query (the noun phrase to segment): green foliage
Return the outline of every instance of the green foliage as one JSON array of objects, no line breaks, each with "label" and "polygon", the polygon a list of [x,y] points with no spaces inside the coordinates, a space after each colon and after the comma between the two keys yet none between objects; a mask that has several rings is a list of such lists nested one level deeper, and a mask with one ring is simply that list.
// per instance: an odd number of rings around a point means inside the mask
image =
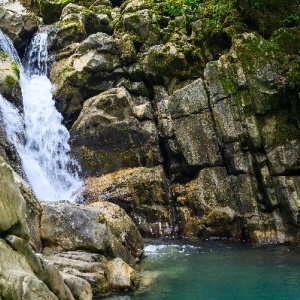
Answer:
[{"label": "green foliage", "polygon": [[11,64],[11,66],[14,72],[17,76],[18,80],[20,77],[20,70],[18,64],[14,61],[12,61]]},{"label": "green foliage", "polygon": [[256,1],[254,4],[254,6],[256,9],[260,9],[261,7],[262,6],[260,1]]},{"label": "green foliage", "polygon": [[239,13],[241,19],[250,29],[259,32],[262,36],[268,37],[276,30],[283,26],[289,27],[293,27],[299,25],[300,12],[300,8],[299,1],[291,0],[280,1],[278,0],[249,0],[245,1],[235,0],[231,0],[234,8],[236,8]]},{"label": "green foliage", "polygon": [[174,17],[182,15],[186,16],[186,17],[198,12],[200,8],[200,4],[204,2],[204,0],[167,0],[167,6],[169,14]]},{"label": "green foliage", "polygon": [[[175,17],[182,16],[181,21],[184,25],[194,21],[201,18],[204,22],[205,27],[208,27],[209,30],[213,30],[216,28],[222,28],[225,20],[228,16],[232,16],[232,6],[233,0],[211,0],[213,1],[205,0],[167,0],[167,10],[170,16]],[[232,22],[234,21],[234,18],[231,18]]]},{"label": "green foliage", "polygon": [[9,58],[9,55],[4,52],[0,51],[0,58],[3,60],[5,60]]},{"label": "green foliage", "polygon": [[287,27],[293,27],[299,24],[299,19],[300,21],[299,14],[295,13],[293,13],[291,14],[284,19],[284,25]]},{"label": "green foliage", "polygon": [[[20,77],[20,70],[18,65],[15,61],[11,61],[11,67],[14,72],[19,80]],[[10,61],[11,59],[9,55],[4,52],[0,51],[0,59],[7,61]],[[11,81],[9,78],[8,81]]]},{"label": "green foliage", "polygon": [[231,15],[232,5],[232,1],[224,0],[214,0],[208,5],[207,10],[209,18],[208,17],[207,25],[210,27],[217,27],[221,28],[227,17],[227,16]]},{"label": "green foliage", "polygon": [[296,90],[299,90],[300,88],[300,58],[297,59],[288,63],[287,66],[286,77],[287,75],[287,80],[289,88]]},{"label": "green foliage", "polygon": [[9,86],[9,88],[13,88],[16,84],[16,81],[14,77],[10,75],[7,75],[5,79],[5,84]]}]

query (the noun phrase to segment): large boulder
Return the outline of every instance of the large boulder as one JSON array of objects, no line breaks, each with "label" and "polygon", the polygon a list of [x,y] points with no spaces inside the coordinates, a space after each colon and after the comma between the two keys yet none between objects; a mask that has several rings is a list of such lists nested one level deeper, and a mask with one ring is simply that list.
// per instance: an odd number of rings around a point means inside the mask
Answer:
[{"label": "large boulder", "polygon": [[5,1],[0,7],[0,26],[1,30],[8,34],[17,49],[21,51],[24,51],[28,41],[33,35],[37,30],[38,26],[43,22],[35,14],[29,11],[18,2],[14,1]]},{"label": "large boulder", "polygon": [[145,167],[131,168],[114,172],[100,177],[89,177],[86,181],[86,185],[84,189],[83,196],[87,202],[100,201],[108,201],[120,205],[129,215],[132,219],[143,236],[173,236],[175,233],[174,211],[175,209],[172,203],[169,184],[161,165],[156,167],[146,168]]},{"label": "large boulder", "polygon": [[44,246],[44,253],[51,253],[54,251],[64,251],[83,250],[103,254],[110,258],[120,257],[129,265],[134,266],[136,262],[141,256],[143,252],[143,241],[133,222],[127,215],[124,210],[114,204],[106,202],[98,202],[93,204],[93,206],[85,206],[78,204],[74,204],[67,202],[61,202],[51,203],[45,202],[43,205],[43,211],[41,219],[41,236]]},{"label": "large boulder", "polygon": [[56,300],[58,299],[49,289],[43,282],[36,277],[31,267],[28,262],[24,256],[15,251],[10,247],[0,238],[0,246],[1,272],[0,291],[0,295],[2,299],[46,299]]},{"label": "large boulder", "polygon": [[[71,129],[71,140],[72,150],[78,161],[82,167],[84,175],[91,176],[97,176],[122,169],[133,167],[146,166],[148,167],[158,165],[162,160],[158,143],[158,138],[153,120],[140,121],[133,112],[138,111],[134,99],[125,88],[116,88],[103,93],[90,99],[84,103],[84,107],[79,117]],[[144,112],[147,106],[143,106],[138,108]]]},{"label": "large boulder", "polygon": [[1,212],[0,231],[1,235],[0,246],[1,250],[0,253],[1,266],[0,270],[1,274],[0,295],[7,299],[67,299],[72,300],[74,299],[69,289],[65,284],[57,269],[53,265],[46,262],[43,257],[37,255],[33,250],[29,242],[29,230],[26,221],[26,203],[15,181],[12,170],[4,161],[0,156],[0,200]]},{"label": "large boulder", "polygon": [[52,26],[50,27],[49,38],[49,48],[51,52],[55,51],[55,55],[60,50],[72,44],[81,42],[89,36],[96,33],[102,33],[100,32],[111,34],[110,19],[106,14],[108,20],[104,21],[102,15],[99,16],[94,10],[90,10],[85,7],[76,5],[71,3],[63,8],[61,16],[58,22],[57,22]]},{"label": "large boulder", "polygon": [[28,227],[24,218],[26,211],[26,206],[25,201],[22,196],[19,189],[15,184],[11,168],[5,163],[2,157],[0,157],[0,173],[1,177],[0,202],[1,209],[0,228],[0,232],[4,232],[8,234],[13,234],[25,239],[29,239],[29,232]]},{"label": "large boulder", "polygon": [[40,222],[42,211],[42,206],[40,202],[37,198],[34,192],[27,182],[17,173],[13,171],[14,180],[18,187],[26,203],[26,219],[29,231],[29,242],[35,251],[39,253],[42,251],[42,245],[40,227]]}]

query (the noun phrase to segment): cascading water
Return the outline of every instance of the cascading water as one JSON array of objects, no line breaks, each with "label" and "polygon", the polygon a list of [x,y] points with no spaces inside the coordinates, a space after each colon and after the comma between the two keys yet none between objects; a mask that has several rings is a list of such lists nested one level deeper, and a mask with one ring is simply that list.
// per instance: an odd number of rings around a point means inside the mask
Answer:
[{"label": "cascading water", "polygon": [[63,200],[61,199],[73,200],[77,197],[82,186],[82,182],[79,178],[77,171],[79,168],[77,163],[67,155],[70,149],[68,142],[69,136],[68,130],[62,125],[62,115],[56,110],[52,96],[52,85],[50,81],[47,77],[47,33],[43,32],[36,34],[28,48],[25,60],[25,71],[23,68],[16,51],[6,35],[0,31],[0,49],[8,54],[17,62],[20,67],[20,81],[23,98],[24,113],[22,114],[10,103],[0,96],[0,107],[8,139],[15,145],[22,162],[23,168],[29,182],[33,188],[38,198],[42,200],[50,201]]},{"label": "cascading water", "polygon": [[20,59],[17,52],[14,47],[12,42],[6,34],[4,34],[0,29],[0,50],[4,52],[10,56],[19,66],[23,71],[23,69]]}]

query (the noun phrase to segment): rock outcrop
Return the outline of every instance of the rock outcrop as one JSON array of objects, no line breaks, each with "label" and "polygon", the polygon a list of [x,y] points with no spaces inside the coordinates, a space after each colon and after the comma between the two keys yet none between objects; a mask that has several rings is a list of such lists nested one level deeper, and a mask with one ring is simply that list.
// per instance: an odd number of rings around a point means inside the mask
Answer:
[{"label": "rock outcrop", "polygon": [[24,53],[26,45],[28,41],[38,29],[38,27],[42,22],[41,18],[40,18],[32,12],[28,10],[17,1],[2,0],[0,7],[0,28],[10,37],[18,51]]},{"label": "rock outcrop", "polygon": [[[40,25],[49,33],[49,75],[53,83],[53,93],[58,110],[62,113],[65,125],[70,129],[72,154],[80,163],[86,183],[83,193],[84,203],[76,204],[63,201],[56,203],[40,203],[24,180],[10,169],[20,171],[17,154],[5,135],[2,116],[0,116],[0,194],[0,299],[77,299],[88,300],[115,290],[135,289],[140,283],[134,265],[142,255],[143,242],[140,233],[146,236],[173,236],[180,235],[190,238],[227,238],[262,243],[299,242],[300,174],[300,127],[299,110],[300,74],[299,4],[294,1],[260,3],[263,7],[259,11],[253,2],[230,1],[222,2],[202,1],[200,5],[186,5],[180,10],[169,1],[101,0],[92,1],[70,0],[30,0],[14,1],[4,0],[0,6],[0,29],[11,37],[20,55],[24,54],[26,46]],[[11,58],[0,51],[0,93],[22,111],[22,104],[18,68]]]},{"label": "rock outcrop", "polygon": [[45,260],[42,256],[38,256],[32,249],[29,243],[29,230],[25,219],[26,211],[26,203],[18,187],[15,182],[11,168],[7,165],[1,157],[0,160],[0,174],[1,178],[0,185],[1,218],[0,227],[1,234],[0,245],[1,276],[0,287],[0,295],[5,299],[74,299],[70,290],[64,282],[62,277],[56,268]]},{"label": "rock outcrop", "polygon": [[[86,178],[85,199],[90,204],[104,201],[118,204],[129,214],[143,234],[149,236],[181,234],[188,237],[213,237],[249,240],[255,242],[297,242],[299,229],[299,209],[300,201],[298,187],[300,163],[299,152],[300,143],[299,118],[299,21],[296,16],[299,11],[299,5],[290,0],[283,4],[275,3],[264,4],[266,9],[257,12],[260,16],[265,13],[265,19],[258,17],[252,3],[229,2],[222,6],[208,1],[201,2],[201,11],[196,7],[184,8],[180,11],[171,11],[166,1],[76,1],[21,1],[27,9],[41,16],[49,33],[50,75],[54,85],[54,95],[57,107],[64,117],[65,124],[70,129],[72,153],[82,165],[82,174]],[[68,240],[68,246],[61,247],[58,231],[51,237],[50,231],[44,235],[48,243],[61,251],[88,251]],[[21,45],[35,29],[34,25],[25,33],[21,23],[17,30],[8,33]],[[48,211],[77,210],[76,206],[68,204],[50,205],[44,206],[44,214]],[[1,93],[7,93],[16,101],[18,90],[17,85],[10,91],[1,83]],[[88,206],[81,210],[96,218],[102,208]],[[103,233],[111,231],[106,219],[94,226]],[[109,245],[100,245],[98,251],[108,254]],[[6,14],[13,14],[6,4],[3,8]],[[118,254],[132,266],[122,251]],[[116,239],[124,235],[118,232]],[[3,64],[10,63],[3,58]],[[246,11],[250,18],[245,18]]]},{"label": "rock outcrop", "polygon": [[[89,207],[67,202],[49,203],[40,204],[28,186],[0,157],[0,173],[1,181],[0,196],[1,214],[0,230],[1,234],[0,245],[1,250],[0,259],[1,263],[0,268],[0,294],[3,299],[59,299],[64,300],[78,299],[87,300],[93,297],[113,291],[127,289],[135,289],[139,284],[139,279],[136,272],[133,268],[143,253],[143,241],[133,222],[122,209],[115,205],[107,202],[95,203]],[[39,255],[36,251],[44,253]]]},{"label": "rock outcrop", "polygon": [[111,173],[100,177],[89,177],[83,192],[83,196],[86,202],[91,203],[95,201],[109,201],[117,204],[124,209],[135,222],[140,232],[145,236],[172,236],[176,234],[175,207],[173,203],[170,203],[170,187],[162,166],[148,168],[144,167],[133,168],[129,168]]},{"label": "rock outcrop", "polygon": [[[68,70],[63,78],[70,85],[66,93],[57,83],[58,107],[61,99],[71,104],[68,94],[71,90],[78,99],[79,117],[72,120],[63,108],[67,124],[72,124],[71,139],[74,154],[79,160],[87,179],[86,198],[90,201],[97,199],[118,203],[127,211],[145,235],[171,235],[179,233],[189,237],[223,237],[248,240],[259,243],[293,241],[297,240],[298,227],[296,223],[298,196],[296,185],[299,170],[298,149],[299,134],[297,112],[298,86],[295,82],[295,69],[299,61],[295,56],[286,57],[292,48],[278,45],[292,36],[291,32],[298,28],[280,30],[274,25],[272,38],[267,40],[257,33],[228,27],[223,33],[214,31],[215,38],[201,47],[196,46],[201,34],[211,34],[211,29],[195,22],[191,26],[191,32],[185,29],[180,21],[161,14],[163,3],[154,5],[147,1],[125,1],[119,10],[115,9],[114,35],[97,41],[93,35],[79,45],[73,44],[75,51],[72,58],[58,61],[52,68],[52,79],[60,81],[60,64],[67,62]],[[102,79],[96,71],[89,70],[86,66],[102,62],[92,49],[103,49],[104,45],[119,63],[107,70],[109,78],[115,78],[105,87],[108,79]],[[79,80],[79,72],[85,78],[93,77],[101,93],[88,99],[86,84]],[[151,174],[158,169],[162,171],[153,182]],[[93,43],[85,50],[85,45],[93,36]],[[158,191],[155,187],[159,182],[165,182]],[[181,30],[179,34],[174,33],[175,24]],[[149,187],[145,188],[144,177],[148,182]],[[152,191],[158,192],[159,202]],[[294,202],[287,205],[287,197]]]},{"label": "rock outcrop", "polygon": [[123,87],[119,88],[111,89],[92,98],[85,102],[80,115],[74,124],[71,130],[73,137],[71,142],[74,153],[83,169],[83,173],[87,176],[93,176],[105,174],[124,168],[147,166],[154,166],[160,164],[162,160],[158,143],[158,134],[152,118],[150,105],[147,100],[135,98]]},{"label": "rock outcrop", "polygon": [[[107,293],[115,290],[134,289],[139,285],[139,281],[136,271],[133,269],[143,254],[143,241],[133,222],[121,208],[111,203],[105,202],[99,202],[95,203],[91,206],[85,206],[77,204],[72,204],[68,202],[59,202],[55,203],[42,203],[43,209],[41,216],[41,238],[44,247],[43,252],[47,260],[51,261],[61,271],[64,278],[67,279],[66,283],[76,289],[75,294],[78,294],[82,289],[82,284],[84,293],[89,294],[89,285],[92,289],[92,294],[95,296]],[[78,284],[77,278],[81,279]]]}]

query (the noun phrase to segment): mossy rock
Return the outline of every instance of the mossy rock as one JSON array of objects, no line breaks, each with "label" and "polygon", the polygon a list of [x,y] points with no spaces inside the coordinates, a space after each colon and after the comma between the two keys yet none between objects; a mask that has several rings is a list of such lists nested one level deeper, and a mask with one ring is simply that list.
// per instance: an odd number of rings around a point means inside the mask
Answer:
[{"label": "mossy rock", "polygon": [[141,64],[143,68],[145,73],[149,75],[158,76],[175,77],[184,78],[188,76],[190,72],[188,68],[187,69],[188,64],[187,60],[185,56],[182,52],[177,51],[176,47],[172,45],[170,46],[163,45],[159,45],[150,48],[147,54],[142,58]]},{"label": "mossy rock", "polygon": [[20,85],[19,86],[20,71],[18,66],[16,62],[15,62],[5,53],[0,51],[0,94],[1,94],[6,98],[17,106],[21,107],[22,105],[22,99]]},{"label": "mossy rock", "polygon": [[250,33],[246,33],[241,35],[235,35],[233,43],[233,48],[236,52],[238,57],[241,62],[246,73],[252,73],[257,72],[257,67],[268,64],[275,65],[279,63],[277,56],[280,50],[278,44],[274,41],[270,41],[266,40],[261,36],[255,32]]},{"label": "mossy rock", "polygon": [[289,61],[286,67],[287,67],[285,75],[287,80],[287,86],[291,89],[297,91],[299,91],[300,89],[300,58],[299,55],[296,59]]},{"label": "mossy rock", "polygon": [[282,28],[276,31],[273,35],[271,40],[278,45],[279,49],[284,52],[288,54],[300,55],[300,26],[293,28]]},{"label": "mossy rock", "polygon": [[288,111],[283,111],[264,116],[262,116],[257,118],[265,148],[268,149],[272,149],[282,145],[286,144],[290,141],[295,140],[300,141],[300,133],[297,127],[297,125],[290,111],[286,110]]},{"label": "mossy rock", "polygon": [[[63,26],[72,23],[77,23],[84,27],[84,30],[87,36],[97,32],[103,32],[110,31],[110,27],[109,24],[102,24],[100,19],[95,12],[82,6],[77,5],[70,3],[63,9],[61,19],[59,23],[57,23],[61,26]],[[108,27],[109,29],[105,28]]]},{"label": "mossy rock", "polygon": [[61,15],[63,9],[66,5],[71,3],[88,7],[93,4],[94,0],[84,0],[86,1],[80,0],[38,0],[40,12],[43,19],[46,24],[50,24],[55,22],[58,21]]},{"label": "mossy rock", "polygon": [[238,11],[243,21],[247,24],[250,29],[256,30],[261,34],[268,37],[276,30],[284,26],[290,27],[299,24],[300,6],[298,2],[293,0],[280,1],[276,0],[250,0],[248,1],[234,1],[234,6]]}]

